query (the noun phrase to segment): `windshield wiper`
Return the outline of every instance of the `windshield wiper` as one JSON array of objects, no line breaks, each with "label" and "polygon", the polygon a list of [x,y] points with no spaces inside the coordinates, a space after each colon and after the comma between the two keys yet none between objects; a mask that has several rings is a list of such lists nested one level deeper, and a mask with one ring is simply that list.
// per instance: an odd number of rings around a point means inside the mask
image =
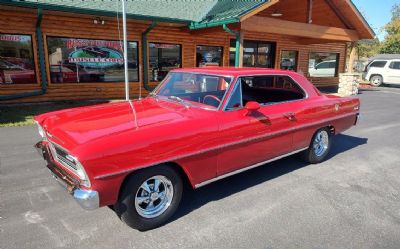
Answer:
[{"label": "windshield wiper", "polygon": [[184,100],[179,97],[175,96],[171,95],[173,96],[168,96],[168,99],[176,101],[179,103],[183,104],[186,108],[190,107],[190,105]]}]

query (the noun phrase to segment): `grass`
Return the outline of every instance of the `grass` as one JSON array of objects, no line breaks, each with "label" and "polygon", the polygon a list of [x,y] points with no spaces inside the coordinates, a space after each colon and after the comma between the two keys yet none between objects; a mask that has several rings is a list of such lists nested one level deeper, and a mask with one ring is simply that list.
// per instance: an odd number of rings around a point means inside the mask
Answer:
[{"label": "grass", "polygon": [[34,124],[33,117],[40,114],[53,111],[69,108],[91,105],[107,102],[107,101],[99,102],[101,101],[65,101],[61,102],[54,102],[35,104],[27,104],[0,106],[0,127],[23,126],[30,125]]}]

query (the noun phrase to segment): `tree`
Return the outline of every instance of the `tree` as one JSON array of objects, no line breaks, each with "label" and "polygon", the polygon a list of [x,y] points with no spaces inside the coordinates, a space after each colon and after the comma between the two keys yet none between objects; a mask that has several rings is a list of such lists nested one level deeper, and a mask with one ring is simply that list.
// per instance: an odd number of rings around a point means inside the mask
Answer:
[{"label": "tree", "polygon": [[387,34],[384,41],[381,46],[380,53],[393,54],[400,54],[400,6],[399,4],[395,4],[392,9],[392,16],[391,21],[387,24],[385,25],[384,30],[385,30]]}]

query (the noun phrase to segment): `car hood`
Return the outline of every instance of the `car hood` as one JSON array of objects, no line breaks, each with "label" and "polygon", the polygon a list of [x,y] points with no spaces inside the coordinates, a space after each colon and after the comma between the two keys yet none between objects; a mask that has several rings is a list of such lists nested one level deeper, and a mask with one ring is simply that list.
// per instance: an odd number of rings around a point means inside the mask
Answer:
[{"label": "car hood", "polygon": [[181,104],[167,101],[159,101],[152,98],[146,98],[139,101],[128,101],[69,109],[43,114],[35,117],[35,119],[44,129],[50,139],[67,149],[102,137],[128,131],[134,131],[173,122],[177,122],[190,116],[191,111]]}]

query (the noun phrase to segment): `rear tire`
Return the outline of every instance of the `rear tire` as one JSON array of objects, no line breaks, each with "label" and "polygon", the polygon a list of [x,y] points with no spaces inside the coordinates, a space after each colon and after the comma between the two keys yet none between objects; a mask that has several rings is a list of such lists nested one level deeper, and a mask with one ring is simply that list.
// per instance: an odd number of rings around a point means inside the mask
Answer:
[{"label": "rear tire", "polygon": [[117,214],[127,225],[137,230],[144,231],[156,228],[166,223],[176,211],[181,200],[183,187],[182,180],[178,172],[165,164],[138,171],[129,177],[122,188],[119,200],[114,207]]},{"label": "rear tire", "polygon": [[318,130],[317,130],[313,136],[308,149],[303,152],[302,155],[303,160],[309,163],[314,164],[322,162],[325,159],[329,152],[331,147],[331,137],[332,137],[330,129],[326,128],[322,128]]},{"label": "rear tire", "polygon": [[371,77],[370,80],[370,84],[373,86],[378,87],[382,85],[383,84],[383,80],[382,76],[378,75],[375,75]]}]

